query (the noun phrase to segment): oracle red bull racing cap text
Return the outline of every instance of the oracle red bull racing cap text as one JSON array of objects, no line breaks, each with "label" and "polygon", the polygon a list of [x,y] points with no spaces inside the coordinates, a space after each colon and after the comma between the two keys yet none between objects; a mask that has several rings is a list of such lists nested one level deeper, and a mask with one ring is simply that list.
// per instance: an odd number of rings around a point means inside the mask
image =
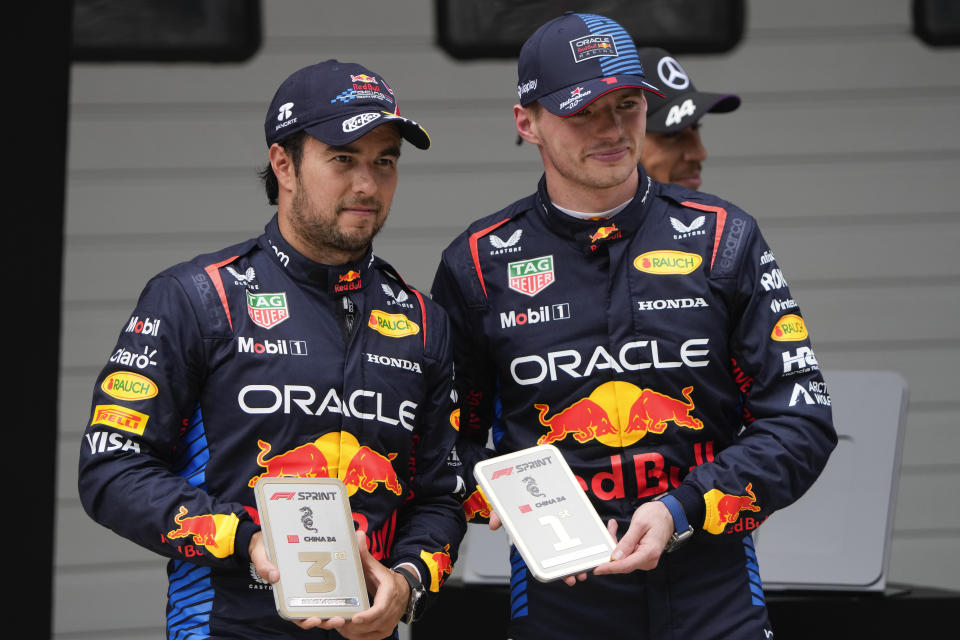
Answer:
[{"label": "oracle red bull racing cap text", "polygon": [[647,82],[641,61],[632,38],[620,24],[613,20],[599,15],[569,12],[542,25],[522,46],[518,61],[518,95],[522,106],[537,101],[553,114],[561,117],[573,115],[607,93],[623,88],[638,88],[659,94],[658,88]]},{"label": "oracle red bull racing cap text", "polygon": [[296,70],[278,88],[267,111],[265,122],[265,135],[268,146],[302,130],[318,140],[333,146],[345,145],[361,137],[376,127],[389,122],[396,122],[403,137],[418,148],[427,149],[431,144],[429,133],[417,122],[401,116],[394,92],[381,76],[360,65],[332,59]]}]

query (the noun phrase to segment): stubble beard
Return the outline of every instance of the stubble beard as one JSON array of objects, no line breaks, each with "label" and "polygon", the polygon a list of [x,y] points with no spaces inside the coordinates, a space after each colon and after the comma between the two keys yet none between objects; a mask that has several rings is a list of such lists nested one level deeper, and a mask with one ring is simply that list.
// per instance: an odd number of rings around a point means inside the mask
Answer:
[{"label": "stubble beard", "polygon": [[374,218],[372,227],[345,232],[339,225],[340,215],[344,209],[356,206],[369,207],[376,207],[379,213],[383,208],[383,204],[375,198],[360,198],[349,203],[342,201],[338,202],[332,214],[318,210],[308,199],[301,184],[291,202],[290,213],[290,224],[305,243],[318,250],[325,251],[330,249],[350,253],[365,251],[383,225],[386,216],[378,216]]}]

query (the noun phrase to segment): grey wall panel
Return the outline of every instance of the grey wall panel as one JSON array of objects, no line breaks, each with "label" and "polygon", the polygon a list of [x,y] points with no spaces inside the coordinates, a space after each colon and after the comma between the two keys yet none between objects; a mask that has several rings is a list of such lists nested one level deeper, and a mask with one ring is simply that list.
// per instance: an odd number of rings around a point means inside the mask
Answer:
[{"label": "grey wall panel", "polygon": [[166,563],[165,559],[125,539],[90,519],[83,510],[78,500],[74,499],[58,512],[57,529],[61,534],[57,546],[57,566],[74,571],[84,569],[97,570],[114,565],[122,566],[129,569],[163,567]]},{"label": "grey wall panel", "polygon": [[760,30],[776,28],[795,31],[813,28],[820,30],[843,28],[861,30],[880,25],[902,24],[909,19],[909,8],[906,0],[870,0],[869,3],[853,0],[811,0],[801,3],[779,1],[753,2],[748,3],[749,20],[752,30]]},{"label": "grey wall panel", "polygon": [[900,531],[914,534],[922,531],[930,535],[953,536],[960,528],[960,493],[956,489],[960,484],[960,464],[954,467],[930,472],[917,468],[901,471],[894,524],[895,534]]},{"label": "grey wall panel", "polygon": [[911,403],[909,411],[902,461],[903,468],[916,467],[921,473],[924,467],[948,468],[958,466],[957,453],[960,449],[960,419],[960,402],[929,404]]},{"label": "grey wall panel", "polygon": [[[820,342],[816,349],[817,358],[823,370],[842,369],[891,370],[901,374],[908,381],[911,406],[915,403],[937,403],[954,400],[956,396],[956,377],[957,364],[960,360],[960,345],[955,341],[947,341],[936,339],[922,340],[883,340],[853,344],[833,344]],[[960,425],[960,410],[956,414]]]},{"label": "grey wall panel", "polygon": [[924,533],[918,533],[914,535],[896,534],[892,541],[890,561],[890,576],[893,581],[908,585],[940,587],[953,590],[957,589],[957,575],[960,570],[960,555],[956,539],[960,535],[960,531],[954,531],[950,537],[934,536]]},{"label": "grey wall panel", "polygon": [[[869,288],[817,289],[812,285],[802,292],[802,297],[797,293],[800,306],[815,345],[822,341],[832,343],[855,343],[864,341],[909,339],[910,335],[920,335],[960,341],[960,327],[952,316],[960,299],[960,278],[954,284],[938,286],[913,285]],[[890,312],[889,300],[895,300],[906,308],[915,309],[908,334],[904,328],[902,315]]]},{"label": "grey wall panel", "polygon": [[54,620],[54,637],[67,640],[74,638],[121,638],[125,640],[158,640],[164,637],[166,590],[166,576],[161,562],[154,566],[80,571],[61,571],[56,582],[54,595],[57,607],[57,614]]},{"label": "grey wall panel", "polygon": [[[746,159],[742,161],[720,156],[709,157],[704,166],[705,189],[712,190],[758,217],[766,228],[780,220],[795,226],[827,221],[862,222],[869,225],[874,219],[897,220],[910,224],[913,219],[958,212],[960,207],[953,189],[949,187],[960,173],[960,157],[932,156],[924,158],[902,158],[897,153],[846,160],[822,157],[810,160],[794,158],[779,162]],[[722,122],[718,119],[711,127],[722,127]]]}]

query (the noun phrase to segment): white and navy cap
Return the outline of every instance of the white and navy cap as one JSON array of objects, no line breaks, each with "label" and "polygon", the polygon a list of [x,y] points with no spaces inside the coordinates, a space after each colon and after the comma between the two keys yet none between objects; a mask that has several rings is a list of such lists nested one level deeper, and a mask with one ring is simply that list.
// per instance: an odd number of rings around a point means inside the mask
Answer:
[{"label": "white and navy cap", "polygon": [[357,64],[342,62],[332,59],[300,69],[289,76],[278,88],[268,109],[265,121],[265,135],[268,146],[285,138],[293,133],[303,130],[316,139],[333,146],[345,145],[361,137],[374,128],[388,122],[397,122],[402,136],[418,148],[427,149],[430,145],[430,137],[426,130],[416,122],[400,115],[395,94],[381,76]]},{"label": "white and navy cap", "polygon": [[639,54],[643,65],[657,83],[662,95],[648,98],[647,131],[655,133],[672,133],[689,127],[698,121],[704,114],[710,112],[719,113],[735,111],[742,101],[738,95],[730,93],[711,93],[698,91],[694,85],[692,80],[677,60],[664,49],[651,47],[640,49]]},{"label": "white and navy cap", "polygon": [[607,93],[624,88],[638,88],[658,94],[658,88],[646,81],[643,66],[632,38],[620,24],[613,20],[599,15],[569,12],[542,25],[522,46],[518,61],[518,92],[520,103],[523,107],[537,100],[552,114],[563,117],[572,115]]}]

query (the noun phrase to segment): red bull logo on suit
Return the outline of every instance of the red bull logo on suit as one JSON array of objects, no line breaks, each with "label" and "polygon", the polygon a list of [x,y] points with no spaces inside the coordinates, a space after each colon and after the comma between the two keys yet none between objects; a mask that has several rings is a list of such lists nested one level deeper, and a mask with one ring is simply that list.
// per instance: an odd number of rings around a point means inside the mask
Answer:
[{"label": "red bull logo on suit", "polygon": [[550,407],[545,404],[535,404],[539,421],[549,431],[538,439],[537,444],[546,444],[564,440],[568,435],[579,443],[584,444],[594,439],[610,447],[631,446],[649,433],[663,434],[669,425],[694,430],[702,430],[703,422],[691,414],[696,409],[692,398],[693,386],[685,387],[681,392],[683,400],[649,389],[640,388],[630,383],[622,381],[611,381],[598,386],[588,397],[579,399],[548,418]]}]

